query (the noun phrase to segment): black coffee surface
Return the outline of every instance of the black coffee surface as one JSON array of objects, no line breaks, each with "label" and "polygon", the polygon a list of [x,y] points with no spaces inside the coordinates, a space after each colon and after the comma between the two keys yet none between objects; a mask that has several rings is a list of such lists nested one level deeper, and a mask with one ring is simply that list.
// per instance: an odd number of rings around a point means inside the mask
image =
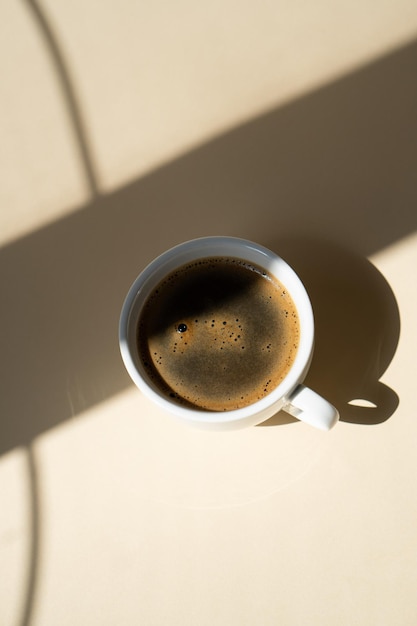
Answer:
[{"label": "black coffee surface", "polygon": [[281,284],[258,268],[236,259],[218,257],[195,262],[180,268],[167,277],[155,290],[146,303],[138,324],[138,350],[149,376],[166,396],[183,405],[211,411],[233,410],[251,404],[266,395],[282,381],[294,361],[299,341],[299,319],[292,300]]}]

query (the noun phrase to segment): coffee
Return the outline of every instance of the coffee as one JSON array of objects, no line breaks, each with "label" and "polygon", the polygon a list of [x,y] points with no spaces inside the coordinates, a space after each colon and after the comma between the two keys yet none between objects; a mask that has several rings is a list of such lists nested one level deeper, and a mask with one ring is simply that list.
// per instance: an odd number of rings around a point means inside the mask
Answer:
[{"label": "coffee", "polygon": [[142,309],[137,328],[137,345],[140,359],[154,385],[169,399],[182,405],[208,411],[225,411],[241,408],[257,401],[269,393],[285,378],[296,356],[299,340],[299,319],[294,303],[285,288],[276,278],[254,265],[238,259],[225,257],[213,257],[194,261],[173,271],[155,288]]}]

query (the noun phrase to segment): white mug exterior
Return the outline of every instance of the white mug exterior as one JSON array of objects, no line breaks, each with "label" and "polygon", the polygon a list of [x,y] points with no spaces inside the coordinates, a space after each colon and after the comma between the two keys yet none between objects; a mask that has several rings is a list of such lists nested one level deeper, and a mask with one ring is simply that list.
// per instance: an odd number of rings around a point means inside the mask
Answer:
[{"label": "white mug exterior", "polygon": [[[122,308],[119,327],[119,339],[121,355],[128,373],[137,387],[160,407],[195,426],[214,429],[231,429],[255,425],[268,419],[282,409],[298,419],[323,430],[328,430],[335,425],[339,417],[337,410],[328,402],[312,390],[302,385],[312,360],[314,341],[314,321],[312,307],[307,293],[299,277],[286,262],[270,250],[253,242],[232,237],[216,236],[191,240],[171,248],[152,261],[135,280],[128,293]],[[140,360],[136,346],[137,325],[141,310],[149,295],[167,274],[184,265],[195,260],[214,256],[231,257],[242,259],[259,266],[278,279],[290,293],[298,312],[300,324],[300,341],[295,360],[285,379],[265,397],[243,408],[221,412],[201,410],[182,406],[168,399],[156,386],[148,376]]]}]

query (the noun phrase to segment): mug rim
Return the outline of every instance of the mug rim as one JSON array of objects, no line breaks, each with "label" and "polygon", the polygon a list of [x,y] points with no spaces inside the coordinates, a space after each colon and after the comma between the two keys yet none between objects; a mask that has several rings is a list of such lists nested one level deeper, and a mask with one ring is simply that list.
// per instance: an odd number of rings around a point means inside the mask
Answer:
[{"label": "mug rim", "polygon": [[[119,347],[125,367],[135,385],[149,398],[162,408],[188,421],[203,424],[223,424],[247,420],[274,408],[278,412],[294,389],[303,381],[310,365],[314,344],[314,320],[312,306],[307,292],[300,278],[289,264],[279,255],[262,245],[246,239],[228,236],[205,236],[185,241],[170,248],[155,258],[141,271],[132,284],[126,296],[122,307],[119,324]],[[132,335],[136,336],[137,322],[143,305],[152,291],[167,274],[189,262],[217,256],[231,257],[255,264],[275,277],[287,288],[296,307],[300,325],[300,336],[296,357],[285,378],[266,396],[241,408],[223,411],[215,411],[184,406],[170,400],[152,384],[140,362]]]}]

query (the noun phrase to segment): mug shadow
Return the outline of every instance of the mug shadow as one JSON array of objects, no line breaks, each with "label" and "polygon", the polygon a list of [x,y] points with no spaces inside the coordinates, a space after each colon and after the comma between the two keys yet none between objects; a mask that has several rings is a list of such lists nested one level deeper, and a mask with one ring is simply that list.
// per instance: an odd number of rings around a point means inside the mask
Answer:
[{"label": "mug shadow", "polygon": [[[268,245],[289,259],[306,283],[317,313],[317,351],[307,382],[340,408],[343,420],[380,421],[394,410],[394,398],[378,382],[385,356],[399,331],[398,315],[391,315],[392,328],[380,329],[378,303],[388,319],[393,308],[380,280],[372,280],[371,265],[336,248],[328,250],[317,242],[319,238],[353,250],[365,257],[417,230],[415,170],[416,151],[415,76],[417,50],[416,42],[354,73],[238,127],[115,190],[99,196],[91,182],[92,199],[76,211],[0,248],[0,284],[4,305],[0,312],[1,335],[0,454],[19,445],[27,445],[33,438],[129,387],[130,381],[120,358],[117,337],[118,320],[124,298],[137,273],[153,258],[171,246],[194,237],[223,234],[239,236]],[[363,320],[369,331],[361,330],[348,292],[364,307]],[[375,410],[347,404],[366,395],[379,407]],[[74,94],[68,106],[74,118],[76,98]],[[64,73],[63,59],[56,59],[57,72]],[[66,77],[64,93],[71,91],[70,79]],[[82,136],[82,123],[73,121]],[[79,149],[88,155],[86,141]],[[309,248],[300,240],[310,238]]]},{"label": "mug shadow", "polygon": [[[269,242],[269,246],[289,262],[301,278],[310,296],[315,317],[315,353],[305,383],[326,398],[339,410],[341,421],[358,424],[375,425],[384,422],[393,415],[399,405],[399,398],[396,392],[380,381],[395,353],[400,335],[400,318],[398,306],[392,290],[383,276],[369,260],[337,245],[318,240],[289,239]],[[282,411],[261,425],[270,426],[286,424],[296,420]]]},{"label": "mug shadow", "polygon": [[[150,173],[111,192],[101,194],[82,110],[60,43],[38,1],[25,0],[45,47],[72,127],[91,200],[71,214],[0,249],[0,282],[4,305],[1,311],[1,335],[0,455],[18,446],[26,445],[30,538],[27,575],[19,626],[30,626],[37,597],[43,534],[40,474],[32,439],[131,385],[119,359],[116,328],[123,299],[137,272],[159,252],[185,239],[210,234],[232,234],[260,241],[283,255],[300,275],[310,294],[316,316],[317,350],[306,382],[338,407],[343,421],[373,425],[390,418],[399,403],[396,393],[378,381],[394,355],[399,335],[400,321],[395,298],[385,280],[367,260],[318,241],[266,241],[269,233],[279,226],[281,233],[319,232],[336,239],[354,242],[367,255],[414,231],[417,226],[415,176],[415,74],[417,47],[415,42],[339,80],[231,130]],[[282,411],[262,425],[268,426],[298,421]],[[376,405],[372,408],[352,404],[361,399]],[[390,200],[401,189],[400,203]]]}]

